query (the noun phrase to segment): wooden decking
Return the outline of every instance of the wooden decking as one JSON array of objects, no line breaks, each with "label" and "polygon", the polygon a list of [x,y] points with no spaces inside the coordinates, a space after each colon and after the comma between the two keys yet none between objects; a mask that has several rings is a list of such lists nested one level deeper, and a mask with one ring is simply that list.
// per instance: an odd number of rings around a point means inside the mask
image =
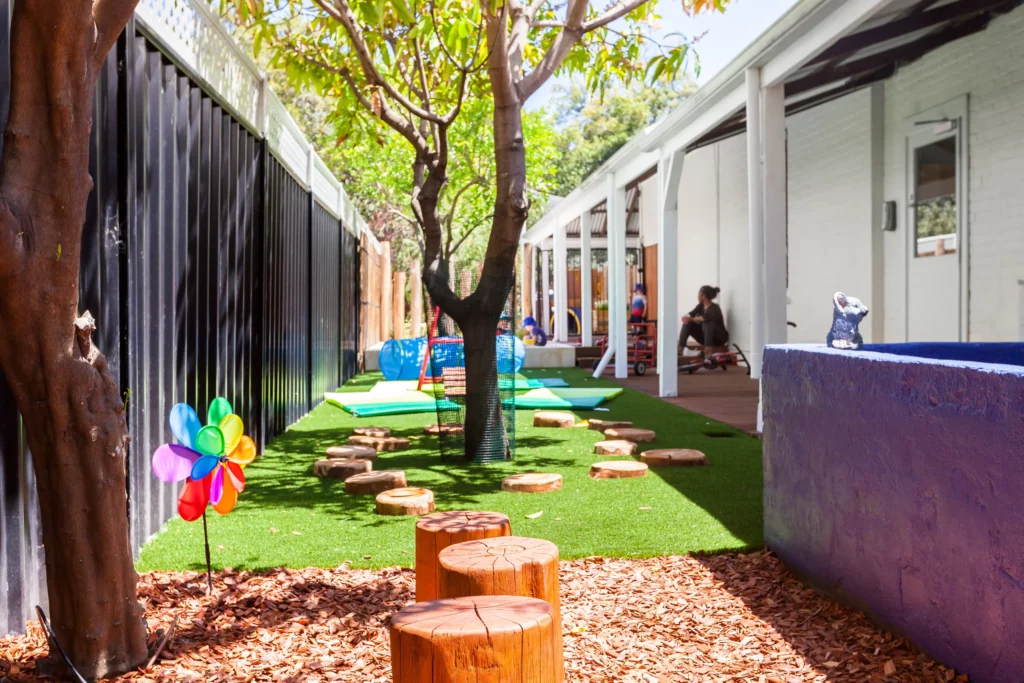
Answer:
[{"label": "wooden decking", "polygon": [[[717,370],[713,371],[701,370],[692,375],[685,373],[679,373],[679,397],[663,399],[675,405],[730,425],[749,433],[756,432],[757,409],[759,397],[759,382],[749,378],[743,368],[735,367],[725,371]],[[658,396],[658,375],[651,370],[644,377],[637,377],[631,373],[627,378],[614,381],[652,396]],[[614,380],[612,373],[608,372],[604,377]]]}]

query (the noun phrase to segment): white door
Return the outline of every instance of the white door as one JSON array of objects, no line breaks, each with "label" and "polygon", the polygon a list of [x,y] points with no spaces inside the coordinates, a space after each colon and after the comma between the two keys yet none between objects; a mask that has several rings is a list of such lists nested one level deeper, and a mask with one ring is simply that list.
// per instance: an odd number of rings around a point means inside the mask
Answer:
[{"label": "white door", "polygon": [[963,222],[965,216],[961,191],[963,144],[959,120],[920,122],[908,137],[907,189],[909,255],[907,301],[907,339],[912,342],[927,341],[961,341],[961,273]]}]

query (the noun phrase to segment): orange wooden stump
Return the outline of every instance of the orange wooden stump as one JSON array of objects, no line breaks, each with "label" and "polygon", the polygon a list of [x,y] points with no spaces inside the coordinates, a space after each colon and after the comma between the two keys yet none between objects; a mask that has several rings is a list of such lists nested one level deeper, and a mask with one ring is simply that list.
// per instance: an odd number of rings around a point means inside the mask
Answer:
[{"label": "orange wooden stump", "polygon": [[521,493],[537,493],[561,490],[563,485],[563,479],[561,475],[556,473],[521,473],[523,474],[512,475],[503,479],[501,487],[503,491]]},{"label": "orange wooden stump", "polygon": [[607,439],[621,439],[631,441],[637,443],[647,443],[656,441],[656,434],[653,430],[634,428],[609,428],[604,431],[604,434]]},{"label": "orange wooden stump", "polygon": [[391,431],[389,428],[381,427],[374,427],[370,426],[368,427],[360,427],[353,429],[353,435],[362,436],[367,436],[377,438],[385,438],[391,436]]},{"label": "orange wooden stump", "polygon": [[506,515],[499,513],[476,511],[456,511],[430,514],[419,520],[416,526],[416,598],[418,602],[438,599],[438,576],[439,572],[438,555],[445,549],[452,545],[464,542],[511,535],[511,528],[509,519]]},{"label": "orange wooden stump", "polygon": [[396,437],[381,437],[359,436],[358,435],[349,437],[348,444],[367,446],[373,448],[377,451],[395,451],[407,449],[410,444],[407,439]]},{"label": "orange wooden stump", "polygon": [[327,459],[350,459],[373,460],[377,459],[377,451],[371,447],[358,445],[337,445],[326,448],[326,453]]},{"label": "orange wooden stump", "polygon": [[390,625],[391,657],[394,683],[450,683],[474,681],[530,683],[561,683],[565,680],[561,629],[553,617],[551,605],[542,600],[515,596],[478,596],[416,603],[409,605],[393,616]]},{"label": "orange wooden stump", "polygon": [[629,441],[618,439],[620,440],[608,440],[600,441],[595,444],[595,453],[603,455],[612,455],[627,456],[634,455],[637,451],[638,447],[636,443]]},{"label": "orange wooden stump", "polygon": [[459,424],[444,424],[440,425],[436,424],[425,425],[423,432],[427,435],[432,436],[441,435],[439,434],[452,435],[463,434],[464,430],[463,426]]},{"label": "orange wooden stump", "polygon": [[409,515],[417,516],[433,512],[435,506],[433,493],[428,489],[412,487],[388,490],[377,495],[376,500],[376,513],[380,515],[396,516]]},{"label": "orange wooden stump", "polygon": [[608,429],[613,428],[632,428],[634,424],[630,421],[621,421],[594,419],[588,419],[588,429],[599,431],[603,433]]},{"label": "orange wooden stump", "polygon": [[570,428],[575,426],[575,416],[571,413],[556,411],[539,411],[534,414],[533,426],[538,427],[561,428]]},{"label": "orange wooden stump", "polygon": [[641,454],[641,461],[651,467],[690,466],[702,466],[707,464],[706,455],[701,451],[690,449],[656,449]]},{"label": "orange wooden stump", "polygon": [[482,595],[516,595],[541,599],[551,604],[556,624],[561,631],[558,568],[559,551],[556,545],[546,540],[512,536],[457,543],[445,549],[439,555],[438,593],[440,598],[451,598]]},{"label": "orange wooden stump", "polygon": [[351,476],[345,480],[345,494],[355,495],[376,494],[395,489],[408,487],[405,472],[400,470],[382,470],[384,471],[367,472]]},{"label": "orange wooden stump", "polygon": [[643,463],[630,460],[631,461],[608,461],[596,463],[591,466],[591,470],[589,476],[596,479],[607,478],[636,478],[646,476],[648,469],[648,465]]},{"label": "orange wooden stump", "polygon": [[332,460],[325,459],[314,462],[314,474],[319,477],[344,480],[354,475],[371,471],[373,466],[369,460]]}]

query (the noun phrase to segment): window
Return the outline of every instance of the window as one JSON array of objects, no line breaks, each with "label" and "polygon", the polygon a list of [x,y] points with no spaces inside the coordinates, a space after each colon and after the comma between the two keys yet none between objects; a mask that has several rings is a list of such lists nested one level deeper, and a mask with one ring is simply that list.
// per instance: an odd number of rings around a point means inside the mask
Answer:
[{"label": "window", "polygon": [[914,203],[916,257],[932,257],[957,252],[957,162],[956,137],[953,136],[914,149],[915,180]]}]

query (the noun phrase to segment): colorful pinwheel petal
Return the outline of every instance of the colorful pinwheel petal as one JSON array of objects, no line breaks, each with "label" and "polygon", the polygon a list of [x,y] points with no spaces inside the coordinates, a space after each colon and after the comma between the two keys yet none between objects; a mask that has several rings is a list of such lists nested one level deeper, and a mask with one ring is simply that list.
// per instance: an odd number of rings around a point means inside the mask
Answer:
[{"label": "colorful pinwheel petal", "polygon": [[195,463],[201,456],[193,450],[184,446],[175,444],[166,444],[159,447],[152,457],[151,465],[154,475],[162,481],[171,483],[184,480],[189,477]]},{"label": "colorful pinwheel petal", "polygon": [[244,427],[242,419],[237,415],[231,414],[224,417],[219,424],[219,428],[224,438],[224,452],[230,454],[235,448],[244,435]]},{"label": "colorful pinwheel petal", "polygon": [[219,456],[209,455],[203,455],[194,464],[190,473],[190,478],[194,480],[199,480],[204,478],[211,474],[217,467],[220,462]]},{"label": "colorful pinwheel petal", "polygon": [[195,521],[202,517],[204,511],[209,502],[210,479],[205,479],[198,481],[189,479],[179,494],[178,505],[179,515],[186,521]]},{"label": "colorful pinwheel petal", "polygon": [[181,445],[196,451],[196,437],[202,426],[194,409],[186,404],[178,403],[171,410],[169,420],[171,429],[174,436]]},{"label": "colorful pinwheel petal", "polygon": [[224,418],[233,413],[233,410],[230,403],[224,397],[217,397],[209,404],[207,419],[207,425],[214,426],[218,426]]},{"label": "colorful pinwheel petal", "polygon": [[256,445],[249,436],[243,436],[233,450],[228,453],[228,460],[242,467],[244,467],[253,461],[256,456]]},{"label": "colorful pinwheel petal", "polygon": [[197,435],[196,440],[197,450],[206,455],[218,456],[224,454],[224,437],[219,427],[209,425],[202,428]]}]

